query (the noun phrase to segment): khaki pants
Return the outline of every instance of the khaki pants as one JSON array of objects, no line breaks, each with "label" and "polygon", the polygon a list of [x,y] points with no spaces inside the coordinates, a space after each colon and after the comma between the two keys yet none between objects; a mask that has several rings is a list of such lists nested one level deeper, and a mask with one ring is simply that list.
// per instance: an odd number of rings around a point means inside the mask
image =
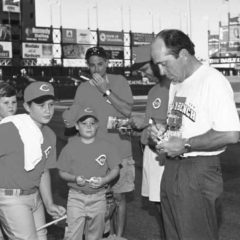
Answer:
[{"label": "khaki pants", "polygon": [[44,209],[42,201],[38,192],[28,195],[14,195],[10,196],[0,193],[0,221],[4,230],[4,231],[9,239],[26,240],[47,240],[47,230],[43,229],[37,232],[36,233],[36,229],[45,224],[45,218]]},{"label": "khaki pants", "polygon": [[98,192],[94,194],[85,194],[80,192],[73,189],[70,189],[69,191],[67,207],[67,222],[68,226],[65,235],[64,239],[69,240],[77,240],[82,239],[83,233],[85,234],[85,240],[97,240],[101,239],[104,231],[105,220],[106,206],[106,202],[105,189]]}]

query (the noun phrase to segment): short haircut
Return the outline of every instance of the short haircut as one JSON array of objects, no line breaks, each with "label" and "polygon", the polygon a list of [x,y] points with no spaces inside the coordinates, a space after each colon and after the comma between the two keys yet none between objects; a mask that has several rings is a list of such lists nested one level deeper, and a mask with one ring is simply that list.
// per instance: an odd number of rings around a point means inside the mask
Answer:
[{"label": "short haircut", "polygon": [[0,83],[0,98],[5,97],[9,97],[16,96],[17,94],[17,92],[15,88],[9,84],[7,83]]},{"label": "short haircut", "polygon": [[157,34],[156,38],[160,38],[164,41],[165,45],[169,50],[171,54],[178,58],[179,54],[179,53],[182,49],[186,49],[189,53],[189,54],[194,56],[195,54],[195,50],[194,48],[195,46],[191,40],[186,34],[179,30],[175,29],[166,29],[161,31]]}]

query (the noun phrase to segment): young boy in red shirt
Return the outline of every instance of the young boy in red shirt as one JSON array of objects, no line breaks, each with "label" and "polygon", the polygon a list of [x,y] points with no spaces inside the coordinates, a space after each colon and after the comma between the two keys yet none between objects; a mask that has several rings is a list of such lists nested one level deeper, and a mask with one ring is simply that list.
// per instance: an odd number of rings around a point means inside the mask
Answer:
[{"label": "young boy in red shirt", "polygon": [[68,182],[69,190],[67,209],[67,219],[68,227],[65,234],[65,240],[80,240],[85,234],[85,240],[100,240],[104,232],[106,208],[106,199],[105,195],[106,191],[106,186],[119,175],[119,165],[121,161],[119,154],[115,147],[111,144],[103,139],[96,137],[98,126],[98,118],[94,110],[88,106],[73,105],[68,111],[68,113],[71,117],[79,134],[71,139],[61,152],[58,162],[59,172],[61,177]]}]

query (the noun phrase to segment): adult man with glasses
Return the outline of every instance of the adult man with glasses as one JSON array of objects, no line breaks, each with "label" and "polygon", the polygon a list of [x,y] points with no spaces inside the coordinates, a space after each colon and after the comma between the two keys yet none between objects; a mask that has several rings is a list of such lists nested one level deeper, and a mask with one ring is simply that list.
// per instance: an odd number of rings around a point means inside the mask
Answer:
[{"label": "adult man with glasses", "polygon": [[158,142],[158,147],[160,151],[164,151],[168,158],[165,164],[165,169],[162,180],[161,187],[161,197],[164,222],[167,240],[218,240],[218,227],[217,210],[219,206],[219,198],[223,190],[222,176],[220,163],[219,154],[223,152],[228,144],[233,144],[238,141],[240,128],[239,119],[235,105],[233,96],[233,92],[227,79],[220,73],[216,70],[208,66],[202,64],[195,56],[194,45],[187,35],[178,30],[162,30],[156,37],[152,45],[152,57],[155,64],[158,64],[161,73],[166,75],[171,81],[169,96],[169,112],[167,121],[168,127],[167,133],[163,136],[157,136],[158,132],[153,126],[150,130],[153,139]]},{"label": "adult man with glasses", "polygon": [[77,90],[74,101],[75,104],[87,104],[91,106],[96,110],[99,120],[99,126],[98,135],[105,138],[113,144],[116,145],[120,153],[122,161],[122,168],[120,171],[120,177],[117,183],[113,186],[114,194],[118,201],[117,215],[116,234],[118,236],[122,236],[124,231],[126,216],[126,198],[125,193],[133,191],[134,187],[134,179],[135,175],[134,160],[132,159],[132,155],[130,137],[127,135],[122,135],[115,131],[109,131],[107,127],[109,120],[116,117],[121,118],[126,118],[130,117],[133,103],[133,99],[130,87],[125,78],[120,75],[107,74],[107,69],[108,63],[106,51],[101,47],[92,47],[87,50],[85,57],[91,76],[91,80],[81,84]]}]

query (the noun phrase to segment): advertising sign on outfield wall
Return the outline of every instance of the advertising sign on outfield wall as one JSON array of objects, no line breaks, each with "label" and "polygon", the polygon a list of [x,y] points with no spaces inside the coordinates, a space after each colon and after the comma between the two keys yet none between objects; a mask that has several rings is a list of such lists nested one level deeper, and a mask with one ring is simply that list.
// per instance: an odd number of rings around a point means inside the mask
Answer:
[{"label": "advertising sign on outfield wall", "polygon": [[12,43],[10,42],[0,42],[0,58],[12,58]]},{"label": "advertising sign on outfield wall", "polygon": [[0,24],[0,41],[11,41],[11,25],[5,24],[6,25]]},{"label": "advertising sign on outfield wall", "polygon": [[90,30],[72,29],[63,29],[62,32],[62,42],[65,43],[85,44],[93,44],[93,37]]},{"label": "advertising sign on outfield wall", "polygon": [[52,44],[30,43],[22,43],[22,57],[25,58],[53,58],[53,46]]},{"label": "advertising sign on outfield wall", "polygon": [[85,54],[88,48],[92,47],[92,45],[87,45],[71,44],[66,44],[62,46],[63,58],[74,59],[85,59]]},{"label": "advertising sign on outfield wall", "polygon": [[52,43],[52,32],[51,28],[37,27],[26,27],[23,31],[22,35],[23,41],[30,42],[43,42]]},{"label": "advertising sign on outfield wall", "polygon": [[3,11],[9,12],[20,13],[20,0],[19,1],[13,0],[2,0],[2,7]]},{"label": "advertising sign on outfield wall", "polygon": [[125,45],[123,43],[123,32],[107,31],[99,31],[99,44],[102,45],[116,45],[121,46]]}]

